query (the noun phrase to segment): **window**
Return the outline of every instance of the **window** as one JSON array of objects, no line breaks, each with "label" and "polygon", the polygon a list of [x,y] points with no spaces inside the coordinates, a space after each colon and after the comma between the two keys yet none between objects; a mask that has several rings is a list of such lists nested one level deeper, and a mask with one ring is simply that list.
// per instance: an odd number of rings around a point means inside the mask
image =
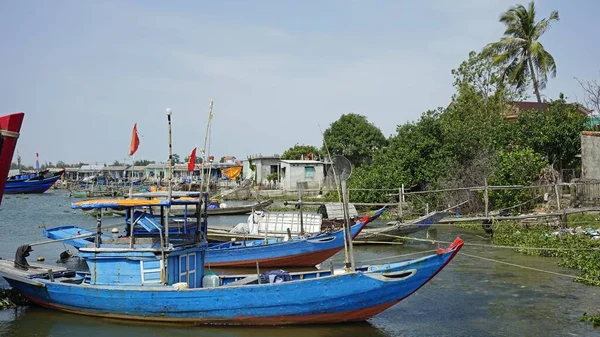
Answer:
[{"label": "window", "polygon": [[305,167],[305,178],[313,178],[315,174],[315,167],[310,166],[306,166],[308,167]]}]

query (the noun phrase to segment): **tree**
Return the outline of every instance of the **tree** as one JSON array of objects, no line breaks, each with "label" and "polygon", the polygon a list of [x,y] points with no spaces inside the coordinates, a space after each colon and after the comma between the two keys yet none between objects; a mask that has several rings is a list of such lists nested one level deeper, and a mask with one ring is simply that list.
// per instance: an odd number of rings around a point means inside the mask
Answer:
[{"label": "tree", "polygon": [[503,75],[518,88],[524,87],[531,81],[538,103],[540,112],[542,108],[540,90],[545,88],[549,73],[552,77],[556,77],[556,65],[553,57],[538,40],[549,28],[552,23],[559,20],[558,11],[552,11],[549,17],[536,22],[536,14],[535,5],[532,0],[526,9],[523,5],[517,5],[512,7],[500,16],[500,22],[506,25],[504,35],[499,41],[488,44],[484,49],[483,54],[493,58],[493,65],[500,65],[504,67]]},{"label": "tree", "polygon": [[584,81],[576,79],[580,85],[584,92],[584,101],[586,106],[589,110],[593,110],[600,114],[600,84],[596,80],[592,81]]},{"label": "tree", "polygon": [[59,160],[58,162],[57,160],[56,167],[61,168],[69,167],[69,165],[64,162],[65,161]]},{"label": "tree", "polygon": [[177,164],[180,163],[180,156],[177,154],[173,154],[172,156],[172,160],[173,164]]},{"label": "tree", "polygon": [[387,141],[380,129],[368,122],[367,118],[361,115],[350,113],[341,116],[339,120],[331,124],[329,128],[324,131],[324,140],[323,153],[327,153],[326,148],[327,146],[331,155],[337,154],[347,157],[354,166],[358,167],[364,163],[369,163],[374,152],[382,148],[386,145]]},{"label": "tree", "polygon": [[[541,155],[530,148],[525,147],[523,148],[517,146],[509,150],[499,151],[494,157],[494,172],[488,181],[492,185],[522,185],[527,186],[535,183],[538,179],[542,168],[548,163]],[[518,189],[516,190],[507,190],[491,191],[489,197],[494,208],[504,208],[513,206],[526,202],[534,197],[530,190]],[[525,205],[526,208],[532,205]]]},{"label": "tree", "polygon": [[318,157],[321,157],[321,153],[319,149],[314,146],[309,145],[297,144],[292,147],[288,149],[282,154],[281,159],[286,160],[299,160],[303,158],[308,159],[314,159]]},{"label": "tree", "polygon": [[112,166],[121,166],[126,165],[122,163],[117,160],[115,160],[112,164]]},{"label": "tree", "polygon": [[[202,157],[198,156],[196,156],[195,159],[195,164],[201,164],[203,160]],[[191,156],[186,156],[184,159],[184,163],[189,163],[189,157]]]},{"label": "tree", "polygon": [[574,168],[576,156],[580,153],[580,133],[584,128],[587,117],[578,111],[577,105],[567,103],[562,93],[558,100],[548,102],[548,109],[543,113],[538,110],[531,110],[521,112],[518,119],[515,124],[513,135],[516,143],[524,147],[528,147],[540,154],[551,164],[556,165],[555,168],[559,170],[565,168]]},{"label": "tree", "polygon": [[147,166],[147,165],[155,163],[155,161],[147,160],[137,160],[134,162],[134,166]]}]

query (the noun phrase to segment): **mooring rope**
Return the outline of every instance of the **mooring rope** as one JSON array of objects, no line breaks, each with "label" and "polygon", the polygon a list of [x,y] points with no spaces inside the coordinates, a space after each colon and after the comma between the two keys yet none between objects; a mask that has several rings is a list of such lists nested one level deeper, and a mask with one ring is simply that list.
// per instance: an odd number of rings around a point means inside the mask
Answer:
[{"label": "mooring rope", "polygon": [[569,278],[574,279],[584,280],[592,283],[593,284],[597,284],[599,280],[593,280],[583,277],[566,274],[550,271],[545,270],[537,268],[520,265],[508,262],[483,257],[469,254],[462,252],[458,255],[463,255],[469,257],[497,263],[508,265],[514,267],[545,273],[557,276],[565,277]]},{"label": "mooring rope", "polygon": [[[596,251],[600,250],[600,248],[573,248],[551,247],[544,248],[542,247],[530,247],[516,246],[494,245],[488,244],[466,243],[465,241],[464,246],[471,246],[491,248],[513,249],[528,250],[559,250],[582,251]],[[381,235],[391,237],[398,239],[410,240],[417,241],[428,242],[433,244],[437,243],[450,244],[453,242],[428,239],[421,239],[412,237],[408,237],[398,236],[386,234],[378,234]]]}]

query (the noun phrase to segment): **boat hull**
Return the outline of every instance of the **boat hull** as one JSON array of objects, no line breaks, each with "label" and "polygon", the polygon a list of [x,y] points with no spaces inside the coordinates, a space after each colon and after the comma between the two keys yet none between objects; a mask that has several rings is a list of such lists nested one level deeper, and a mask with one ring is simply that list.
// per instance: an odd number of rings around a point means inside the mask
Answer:
[{"label": "boat hull", "polygon": [[32,180],[16,181],[12,182],[7,180],[4,193],[7,194],[24,194],[43,193],[50,189],[61,177],[63,173],[57,174],[51,177],[39,180]]},{"label": "boat hull", "polygon": [[0,136],[0,204],[5,190],[5,185],[9,172],[12,160],[18,137],[24,116],[23,112],[4,116],[0,116],[0,128],[3,132],[12,133],[12,136],[8,134]]},{"label": "boat hull", "polygon": [[18,291],[38,305],[72,313],[111,318],[181,324],[274,325],[301,324],[318,324],[363,321],[396,304],[420,288],[435,276],[456,254],[462,246],[462,240],[458,239],[452,248],[420,259],[372,267],[368,270],[344,274],[270,284],[262,284],[176,290],[168,286],[106,286],[82,285],[50,281],[45,279],[27,279],[3,268],[0,273]]}]

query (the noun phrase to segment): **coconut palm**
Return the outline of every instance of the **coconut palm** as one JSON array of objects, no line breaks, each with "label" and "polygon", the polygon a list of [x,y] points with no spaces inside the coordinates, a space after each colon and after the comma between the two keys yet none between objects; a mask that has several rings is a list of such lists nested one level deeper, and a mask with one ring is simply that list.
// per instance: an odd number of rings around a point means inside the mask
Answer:
[{"label": "coconut palm", "polygon": [[530,79],[541,111],[541,101],[540,90],[545,88],[549,73],[552,77],[556,77],[556,65],[553,57],[538,40],[549,28],[552,23],[559,20],[558,11],[553,11],[549,17],[536,22],[535,17],[536,13],[535,5],[532,0],[526,9],[522,4],[514,6],[500,16],[500,21],[507,27],[502,38],[498,41],[488,44],[484,49],[483,54],[492,57],[493,64],[504,66],[503,75],[518,88],[526,86]]}]

